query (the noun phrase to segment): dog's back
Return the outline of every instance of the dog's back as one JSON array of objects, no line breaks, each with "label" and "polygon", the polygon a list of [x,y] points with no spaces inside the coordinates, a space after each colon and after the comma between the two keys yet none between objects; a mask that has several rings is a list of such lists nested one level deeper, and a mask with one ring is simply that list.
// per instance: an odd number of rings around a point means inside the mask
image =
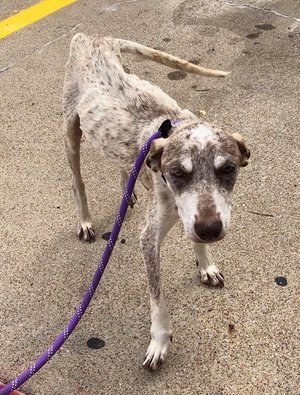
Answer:
[{"label": "dog's back", "polygon": [[122,67],[119,41],[111,38],[89,37],[80,33],[74,36],[71,43],[69,57],[66,67],[63,100],[63,108],[64,118],[68,119],[78,113],[83,131],[100,128],[101,124],[107,124],[111,113],[115,114],[113,119],[109,119],[109,123],[114,131],[131,128],[141,129],[141,124],[150,122],[161,115],[176,117],[180,111],[178,104],[158,87],[131,74],[127,74]]},{"label": "dog's back", "polygon": [[[112,138],[118,142],[118,151],[125,145],[126,155],[120,152],[118,162],[124,155],[124,167],[131,165],[144,134],[155,128],[166,118],[175,119],[186,117],[192,119],[196,117],[187,110],[182,110],[176,102],[158,87],[131,74],[125,72],[122,65],[121,52],[133,53],[165,65],[192,73],[217,77],[225,76],[225,72],[206,69],[160,51],[155,50],[130,41],[98,36],[89,37],[79,32],[72,38],[69,57],[66,68],[63,98],[63,114],[65,123],[70,125],[78,120],[81,129],[93,145],[102,149],[102,147],[112,146]],[[112,161],[116,162],[115,153],[105,149],[106,156]],[[128,140],[135,142],[130,145],[133,149],[128,158]]]},{"label": "dog's back", "polygon": [[105,83],[105,76],[108,83],[119,79],[119,75],[123,73],[123,69],[118,55],[119,51],[114,49],[104,38],[95,37],[91,38],[82,33],[77,33],[72,39],[70,46],[69,58],[66,64],[65,71],[63,102],[63,109],[77,106],[81,99],[87,89],[101,85]]}]

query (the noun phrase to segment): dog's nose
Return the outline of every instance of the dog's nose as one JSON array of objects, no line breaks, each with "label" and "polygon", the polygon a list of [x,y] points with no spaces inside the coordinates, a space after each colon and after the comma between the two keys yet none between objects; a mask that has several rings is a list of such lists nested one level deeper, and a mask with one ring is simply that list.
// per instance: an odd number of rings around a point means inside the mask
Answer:
[{"label": "dog's nose", "polygon": [[209,242],[214,241],[218,239],[222,231],[222,221],[219,219],[209,222],[195,222],[194,228],[197,235],[202,241]]}]

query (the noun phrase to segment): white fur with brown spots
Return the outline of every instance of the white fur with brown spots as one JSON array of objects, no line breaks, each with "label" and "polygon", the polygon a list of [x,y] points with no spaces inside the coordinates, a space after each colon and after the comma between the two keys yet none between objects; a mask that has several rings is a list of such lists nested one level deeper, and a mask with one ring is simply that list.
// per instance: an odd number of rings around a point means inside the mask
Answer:
[{"label": "white fur with brown spots", "polygon": [[[159,88],[123,71],[120,52],[133,53],[174,68],[201,75],[220,77],[228,73],[201,68],[175,57],[129,41],[110,38],[92,37],[79,33],[72,39],[69,58],[66,67],[63,96],[63,114],[66,151],[73,175],[73,187],[78,209],[79,225],[78,236],[87,241],[94,241],[95,235],[80,169],[80,143],[82,134],[112,163],[120,169],[122,189],[126,183],[131,167],[143,143],[167,119],[181,120],[180,124],[172,129],[169,138],[155,140],[138,179],[149,190],[150,200],[145,226],[141,234],[140,243],[146,266],[149,284],[151,307],[151,340],[143,366],[154,370],[165,359],[171,338],[168,310],[164,300],[160,277],[160,248],[162,241],[179,217],[183,221],[187,236],[192,241],[199,268],[201,282],[216,286],[223,286],[224,280],[217,267],[207,256],[205,244],[222,239],[228,229],[231,206],[231,194],[240,166],[245,166],[250,154],[240,134],[233,135],[200,120],[188,110],[180,108],[178,104]],[[136,200],[135,194],[132,199],[132,206]]]}]

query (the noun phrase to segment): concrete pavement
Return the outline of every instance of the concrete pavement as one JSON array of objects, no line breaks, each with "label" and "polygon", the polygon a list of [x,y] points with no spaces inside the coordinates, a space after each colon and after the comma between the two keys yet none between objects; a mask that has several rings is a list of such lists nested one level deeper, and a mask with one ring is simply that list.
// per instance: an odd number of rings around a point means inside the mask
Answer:
[{"label": "concrete pavement", "polygon": [[[300,3],[295,1],[249,0],[247,7],[239,8],[243,1],[191,0],[100,2],[81,0],[0,41],[1,54],[0,65],[0,117],[1,133],[0,156],[1,169],[0,184],[0,260],[0,381],[8,381],[25,369],[42,353],[61,330],[77,306],[89,283],[106,242],[100,236],[111,228],[120,198],[118,172],[107,164],[85,141],[82,145],[83,174],[97,232],[97,242],[91,245],[79,242],[76,237],[76,211],[71,189],[71,175],[65,156],[62,137],[61,96],[64,69],[71,37],[76,32],[96,33],[130,39],[158,48],[208,67],[232,70],[231,76],[221,81],[189,76],[180,80],[168,79],[171,69],[132,57],[126,59],[130,71],[159,85],[182,105],[196,112],[204,110],[208,119],[245,135],[252,151],[251,163],[241,173],[236,189],[231,231],[225,240],[211,247],[211,253],[225,275],[226,285],[222,290],[203,287],[198,279],[192,250],[179,224],[170,234],[162,252],[163,281],[175,338],[167,362],[157,373],[145,372],[141,366],[149,340],[149,321],[147,285],[141,255],[138,251],[138,237],[147,203],[146,193],[139,187],[139,203],[127,218],[117,246],[96,296],[81,323],[58,355],[22,388],[31,395],[173,394],[238,395],[258,394],[277,395],[300,395],[299,232],[299,147]],[[103,339],[106,346],[97,350],[89,349],[85,343],[92,337]],[[12,1],[4,0],[1,5],[1,19],[13,13]],[[287,278],[287,286],[278,286],[274,280],[278,275]]]}]

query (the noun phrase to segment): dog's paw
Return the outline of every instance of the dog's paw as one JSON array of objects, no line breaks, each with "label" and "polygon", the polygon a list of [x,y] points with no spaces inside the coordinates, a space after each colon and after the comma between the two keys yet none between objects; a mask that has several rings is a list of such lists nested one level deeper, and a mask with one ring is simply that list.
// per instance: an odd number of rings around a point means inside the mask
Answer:
[{"label": "dog's paw", "polygon": [[169,345],[173,337],[169,334],[164,334],[159,341],[152,339],[148,348],[143,366],[146,369],[153,371],[160,367],[166,358],[168,350]]},{"label": "dog's paw", "polygon": [[199,272],[201,282],[207,285],[224,288],[224,276],[214,264],[212,264],[206,267],[207,268],[200,267]]},{"label": "dog's paw", "polygon": [[78,234],[78,238],[90,242],[94,242],[95,240],[95,232],[93,226],[90,222],[80,222],[79,227]]}]

